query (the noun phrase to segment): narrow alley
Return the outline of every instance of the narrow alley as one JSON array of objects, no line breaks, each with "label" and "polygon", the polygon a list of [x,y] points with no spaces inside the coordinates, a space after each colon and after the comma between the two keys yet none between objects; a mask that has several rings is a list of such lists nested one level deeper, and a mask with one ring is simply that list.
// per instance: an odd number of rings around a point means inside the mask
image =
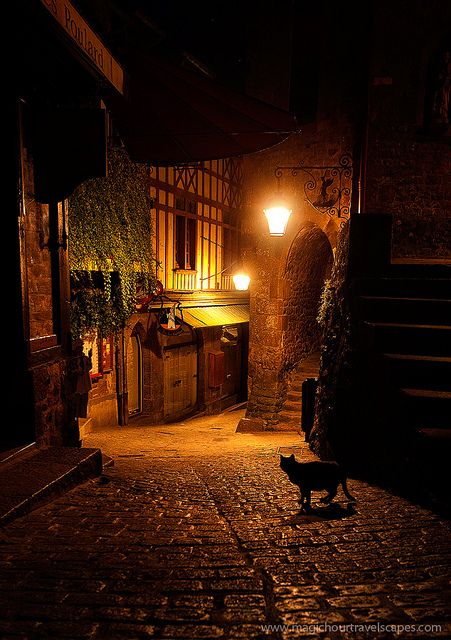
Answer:
[{"label": "narrow alley", "polygon": [[293,432],[235,433],[236,424],[245,412],[240,409],[216,416],[198,417],[178,423],[148,426],[138,420],[123,428],[97,430],[85,438],[87,447],[99,447],[108,462],[103,474],[5,526],[0,533],[1,564],[0,638],[4,639],[68,638],[119,639],[157,638],[189,640],[199,638],[261,639],[266,638],[450,638],[449,601],[450,550],[449,523],[433,513],[379,488],[350,478],[347,486],[357,499],[355,508],[348,504],[341,492],[329,507],[316,502],[312,514],[300,514],[297,489],[279,468],[279,454],[295,453],[299,460],[314,459],[301,435]]}]

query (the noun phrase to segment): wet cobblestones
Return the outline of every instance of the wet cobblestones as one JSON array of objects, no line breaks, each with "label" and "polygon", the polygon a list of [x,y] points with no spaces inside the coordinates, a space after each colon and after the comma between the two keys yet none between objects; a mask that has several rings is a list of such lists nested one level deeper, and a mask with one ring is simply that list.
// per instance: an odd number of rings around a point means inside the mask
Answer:
[{"label": "wet cobblestones", "polygon": [[[299,514],[297,490],[280,471],[276,446],[265,450],[185,456],[118,456],[103,478],[90,481],[44,507],[7,525],[0,533],[0,637],[4,639],[66,638],[119,639],[159,638],[188,640],[200,638],[242,639],[284,638],[451,638],[449,576],[451,543],[449,523],[431,512],[365,483],[349,480],[349,488],[358,500],[354,510],[341,501],[318,509],[310,516]],[[323,630],[306,630],[303,625],[386,624],[441,624],[441,631],[406,633]],[[275,625],[271,631],[262,625]]]}]

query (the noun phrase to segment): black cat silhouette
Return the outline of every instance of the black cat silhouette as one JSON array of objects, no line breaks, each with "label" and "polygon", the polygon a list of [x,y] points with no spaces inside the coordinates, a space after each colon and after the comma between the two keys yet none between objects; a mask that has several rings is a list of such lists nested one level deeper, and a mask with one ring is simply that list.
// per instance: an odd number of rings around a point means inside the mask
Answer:
[{"label": "black cat silhouette", "polygon": [[346,481],[346,476],[343,470],[336,462],[326,461],[321,461],[307,462],[303,463],[296,461],[294,454],[287,457],[280,455],[280,467],[287,474],[290,481],[299,487],[301,495],[300,503],[301,509],[307,511],[311,509],[311,492],[314,490],[327,490],[328,494],[319,500],[324,503],[329,504],[337,494],[338,485],[341,485],[344,493],[350,501],[355,502],[355,498],[348,492]]}]

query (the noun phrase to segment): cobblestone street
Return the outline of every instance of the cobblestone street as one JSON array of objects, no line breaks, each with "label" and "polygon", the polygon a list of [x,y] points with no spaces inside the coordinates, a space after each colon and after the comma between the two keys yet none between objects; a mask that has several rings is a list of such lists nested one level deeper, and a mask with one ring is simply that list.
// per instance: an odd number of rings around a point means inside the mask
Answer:
[{"label": "cobblestone street", "polygon": [[0,638],[96,638],[106,640],[140,638],[189,639],[202,638],[258,639],[269,638],[451,638],[449,587],[450,525],[435,514],[373,486],[351,479],[347,485],[358,501],[354,509],[346,504],[342,491],[328,508],[317,502],[311,516],[299,513],[298,492],[279,468],[279,453],[295,453],[298,459],[314,459],[301,437],[295,433],[237,434],[233,431],[243,411],[196,419],[173,425],[146,426],[137,422],[123,428],[89,434],[84,445],[99,448],[115,462],[99,477],[6,526],[0,533],[1,573]]}]

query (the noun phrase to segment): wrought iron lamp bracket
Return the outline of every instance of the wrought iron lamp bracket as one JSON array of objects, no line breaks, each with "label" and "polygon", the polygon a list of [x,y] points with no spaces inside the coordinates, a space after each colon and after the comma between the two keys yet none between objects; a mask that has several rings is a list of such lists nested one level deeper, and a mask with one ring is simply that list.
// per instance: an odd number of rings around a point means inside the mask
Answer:
[{"label": "wrought iron lamp bracket", "polygon": [[304,193],[306,201],[320,214],[326,214],[332,217],[348,219],[350,211],[351,188],[352,180],[352,158],[350,154],[342,154],[338,165],[306,166],[302,162],[295,166],[277,166],[274,173],[277,180],[277,187],[280,192],[280,181],[282,176],[289,173],[295,178],[299,175],[306,176],[303,186]]}]

